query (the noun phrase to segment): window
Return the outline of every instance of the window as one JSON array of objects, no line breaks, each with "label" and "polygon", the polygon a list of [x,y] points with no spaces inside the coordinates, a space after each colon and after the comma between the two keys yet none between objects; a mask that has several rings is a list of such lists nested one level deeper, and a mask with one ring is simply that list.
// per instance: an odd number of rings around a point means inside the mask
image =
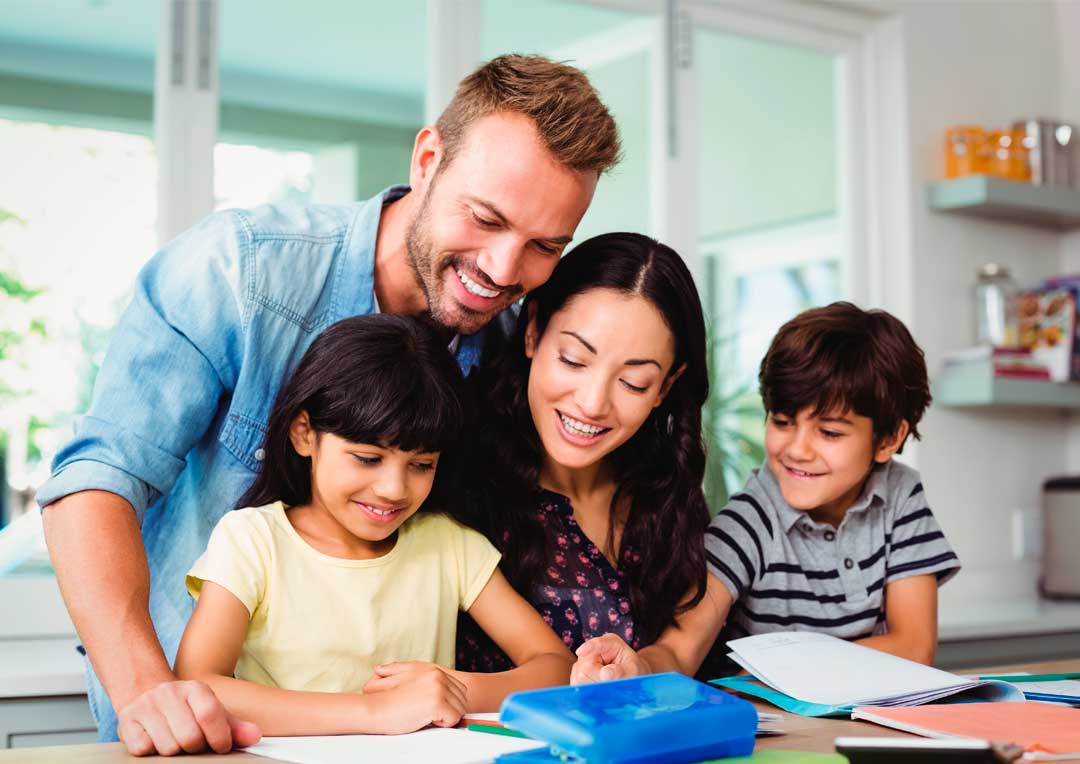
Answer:
[{"label": "window", "polygon": [[93,382],[111,330],[128,299],[135,274],[154,248],[156,209],[156,157],[151,139],[137,134],[28,121],[0,120],[0,165],[5,168],[5,182],[0,189],[0,391],[0,428],[5,445],[3,510],[0,525],[16,525],[0,537],[0,575],[49,571],[40,534],[32,532],[41,524],[33,503],[34,489],[48,477],[51,458],[69,435],[73,417],[88,408]]}]

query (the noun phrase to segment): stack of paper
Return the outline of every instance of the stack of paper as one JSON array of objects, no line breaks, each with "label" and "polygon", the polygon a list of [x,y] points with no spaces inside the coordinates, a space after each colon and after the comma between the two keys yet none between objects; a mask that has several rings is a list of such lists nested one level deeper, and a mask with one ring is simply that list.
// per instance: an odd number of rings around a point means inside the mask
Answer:
[{"label": "stack of paper", "polygon": [[867,706],[907,706],[928,703],[961,693],[983,700],[1025,700],[1021,692],[1005,682],[972,680],[834,637],[813,632],[777,632],[728,641],[733,660],[775,691],[799,700],[830,707]]}]

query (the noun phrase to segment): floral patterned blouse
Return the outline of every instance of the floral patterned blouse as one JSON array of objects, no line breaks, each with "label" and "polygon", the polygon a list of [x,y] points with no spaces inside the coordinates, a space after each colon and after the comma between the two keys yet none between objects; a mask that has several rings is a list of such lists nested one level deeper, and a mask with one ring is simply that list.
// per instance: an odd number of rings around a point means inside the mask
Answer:
[{"label": "floral patterned blouse", "polygon": [[[585,534],[574,519],[572,505],[566,496],[542,489],[538,496],[538,516],[545,532],[550,563],[540,584],[529,594],[524,593],[546,622],[572,651],[589,639],[609,632],[617,634],[636,650],[639,646],[629,596],[628,583],[622,571],[615,569],[599,549]],[[456,657],[457,670],[487,672],[503,671],[514,667],[512,662],[466,613],[459,616]],[[621,554],[623,560],[632,563],[640,559],[637,552],[624,543]],[[512,545],[512,539],[508,539],[504,549]]]}]

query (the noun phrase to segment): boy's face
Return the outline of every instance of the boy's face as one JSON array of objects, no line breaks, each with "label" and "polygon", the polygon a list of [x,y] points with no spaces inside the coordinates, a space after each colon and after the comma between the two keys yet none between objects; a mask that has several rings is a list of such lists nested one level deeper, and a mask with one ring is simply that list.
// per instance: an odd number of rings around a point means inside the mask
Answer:
[{"label": "boy's face", "polygon": [[856,501],[874,464],[887,462],[902,443],[908,427],[904,422],[897,433],[875,444],[873,423],[870,418],[847,411],[832,411],[815,417],[811,406],[798,412],[794,418],[777,413],[770,413],[766,423],[765,446],[768,465],[780,486],[785,501],[795,509],[807,512],[817,521],[838,525],[849,507]]}]

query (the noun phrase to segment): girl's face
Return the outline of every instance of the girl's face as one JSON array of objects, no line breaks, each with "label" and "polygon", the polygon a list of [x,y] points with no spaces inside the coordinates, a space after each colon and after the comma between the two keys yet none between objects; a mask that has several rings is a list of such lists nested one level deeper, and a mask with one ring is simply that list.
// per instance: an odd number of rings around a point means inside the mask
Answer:
[{"label": "girl's face", "polygon": [[542,336],[538,337],[535,322],[531,322],[526,332],[526,355],[532,359],[528,383],[528,400],[533,420],[549,460],[567,469],[592,467],[635,434],[652,410],[660,404],[681,370],[671,374],[675,351],[675,338],[657,309],[646,298],[601,288],[578,294],[552,316]]},{"label": "girl's face", "polygon": [[312,505],[345,532],[376,555],[392,549],[394,532],[419,509],[431,491],[439,454],[408,451],[372,444],[357,444],[329,433],[318,433],[311,429],[306,414],[301,414],[294,422],[290,433],[294,447],[300,455],[311,457]]}]

